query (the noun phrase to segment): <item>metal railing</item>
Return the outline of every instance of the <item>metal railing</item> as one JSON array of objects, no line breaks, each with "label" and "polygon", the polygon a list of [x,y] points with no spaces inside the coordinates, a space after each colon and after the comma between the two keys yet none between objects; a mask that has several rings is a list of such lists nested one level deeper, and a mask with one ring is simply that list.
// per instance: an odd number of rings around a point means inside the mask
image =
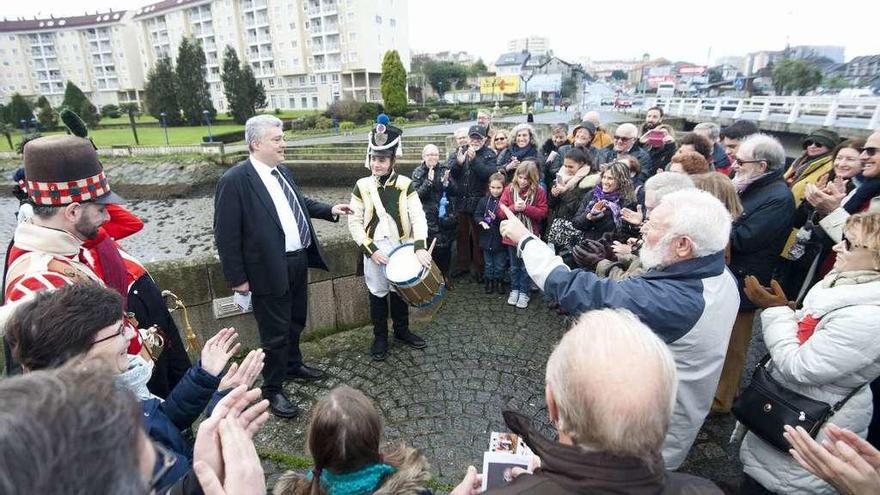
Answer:
[{"label": "metal railing", "polygon": [[746,119],[762,122],[774,122],[792,124],[819,125],[827,127],[866,129],[880,129],[880,97],[843,98],[827,97],[803,97],[757,96],[748,98],[732,97],[703,98],[699,97],[647,98],[641,108],[630,108],[622,110],[629,113],[643,111],[654,106],[662,107],[665,114],[678,117],[695,117]]}]

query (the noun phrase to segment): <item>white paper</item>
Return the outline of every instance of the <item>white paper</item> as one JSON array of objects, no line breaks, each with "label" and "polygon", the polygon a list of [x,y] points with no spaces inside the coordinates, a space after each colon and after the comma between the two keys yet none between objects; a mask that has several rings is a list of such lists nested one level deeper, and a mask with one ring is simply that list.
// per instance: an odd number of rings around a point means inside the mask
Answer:
[{"label": "white paper", "polygon": [[482,482],[481,491],[485,492],[488,489],[505,487],[513,479],[511,473],[512,467],[519,467],[528,470],[531,460],[530,456],[512,454],[503,452],[485,452],[483,457]]},{"label": "white paper", "polygon": [[242,294],[238,292],[235,292],[233,298],[233,302],[237,305],[244,311],[250,311],[252,308],[251,298],[252,296],[250,290],[246,294]]}]

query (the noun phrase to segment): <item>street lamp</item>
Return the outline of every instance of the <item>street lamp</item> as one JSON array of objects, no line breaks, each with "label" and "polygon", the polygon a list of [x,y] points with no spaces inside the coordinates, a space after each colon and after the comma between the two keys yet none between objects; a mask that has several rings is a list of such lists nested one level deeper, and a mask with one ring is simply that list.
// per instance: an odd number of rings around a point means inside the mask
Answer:
[{"label": "street lamp", "polygon": [[524,92],[527,102],[528,100],[528,83],[530,79],[534,76],[534,71],[530,69],[526,69],[521,71],[521,78],[525,83],[524,88]]},{"label": "street lamp", "polygon": [[202,114],[203,114],[206,123],[208,127],[209,137],[209,143],[213,143],[213,139],[211,126],[210,117],[210,112],[207,110],[203,110]]},{"label": "street lamp", "polygon": [[164,132],[166,144],[166,146],[170,146],[168,134],[167,117],[167,113],[165,112],[161,112],[160,114],[161,122]]}]

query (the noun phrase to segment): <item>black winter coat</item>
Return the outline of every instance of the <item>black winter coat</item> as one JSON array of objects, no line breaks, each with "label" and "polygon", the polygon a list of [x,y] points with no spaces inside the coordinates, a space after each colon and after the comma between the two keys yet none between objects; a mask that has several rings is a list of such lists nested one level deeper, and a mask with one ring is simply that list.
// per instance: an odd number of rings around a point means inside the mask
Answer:
[{"label": "black winter coat", "polygon": [[[436,239],[436,248],[449,248],[455,237],[457,225],[457,217],[454,207],[458,190],[455,180],[450,176],[447,186],[443,187],[442,178],[449,169],[448,165],[439,164],[435,166],[433,182],[428,180],[429,169],[423,161],[413,172],[411,176],[412,183],[418,194],[426,217],[429,238]],[[439,217],[439,204],[445,191],[448,202],[446,215],[442,218]]]},{"label": "black winter coat", "polygon": [[[653,175],[653,167],[651,158],[648,152],[637,144],[634,144],[630,151],[622,154],[634,156],[639,161],[640,167],[640,171],[637,178],[643,182]],[[612,144],[600,150],[597,155],[597,165],[613,162],[617,159],[619,154],[615,151]]]},{"label": "black winter coat", "polygon": [[780,253],[786,242],[792,227],[792,222],[795,211],[794,197],[782,178],[782,170],[761,177],[747,187],[740,195],[744,213],[733,223],[730,238],[731,255],[729,267],[737,279],[741,296],[740,310],[752,310],[756,308],[742,292],[745,275],[755,275],[763,285],[767,286],[780,259]]},{"label": "black winter coat", "polygon": [[486,146],[484,146],[475,152],[475,156],[462,164],[458,164],[454,156],[451,159],[451,176],[456,180],[459,189],[457,210],[461,213],[472,214],[479,200],[487,191],[489,177],[497,171],[496,156],[495,152]]},{"label": "black winter coat", "polygon": [[[501,219],[496,215],[499,208],[500,198],[495,198],[487,195],[482,198],[479,201],[473,215],[474,221],[478,226],[479,242],[481,250],[498,250],[502,249],[502,238],[500,232],[500,227]],[[479,223],[490,219],[489,218],[493,220],[487,222],[491,228],[487,229],[479,228]],[[488,212],[495,214],[494,219]]]}]

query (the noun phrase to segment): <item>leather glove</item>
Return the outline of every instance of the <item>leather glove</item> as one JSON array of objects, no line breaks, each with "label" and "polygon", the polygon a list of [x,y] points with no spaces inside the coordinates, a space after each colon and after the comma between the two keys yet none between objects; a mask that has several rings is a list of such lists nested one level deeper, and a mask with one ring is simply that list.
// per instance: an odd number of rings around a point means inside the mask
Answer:
[{"label": "leather glove", "polygon": [[771,279],[771,287],[767,288],[763,287],[755,276],[751,275],[745,277],[744,282],[744,292],[751,302],[757,306],[764,309],[772,307],[785,306],[792,306],[780,285],[775,279]]},{"label": "leather glove", "polygon": [[591,271],[595,271],[596,267],[601,260],[606,259],[605,253],[606,249],[602,242],[586,239],[572,249],[572,254],[574,259],[577,264],[586,270]]}]

